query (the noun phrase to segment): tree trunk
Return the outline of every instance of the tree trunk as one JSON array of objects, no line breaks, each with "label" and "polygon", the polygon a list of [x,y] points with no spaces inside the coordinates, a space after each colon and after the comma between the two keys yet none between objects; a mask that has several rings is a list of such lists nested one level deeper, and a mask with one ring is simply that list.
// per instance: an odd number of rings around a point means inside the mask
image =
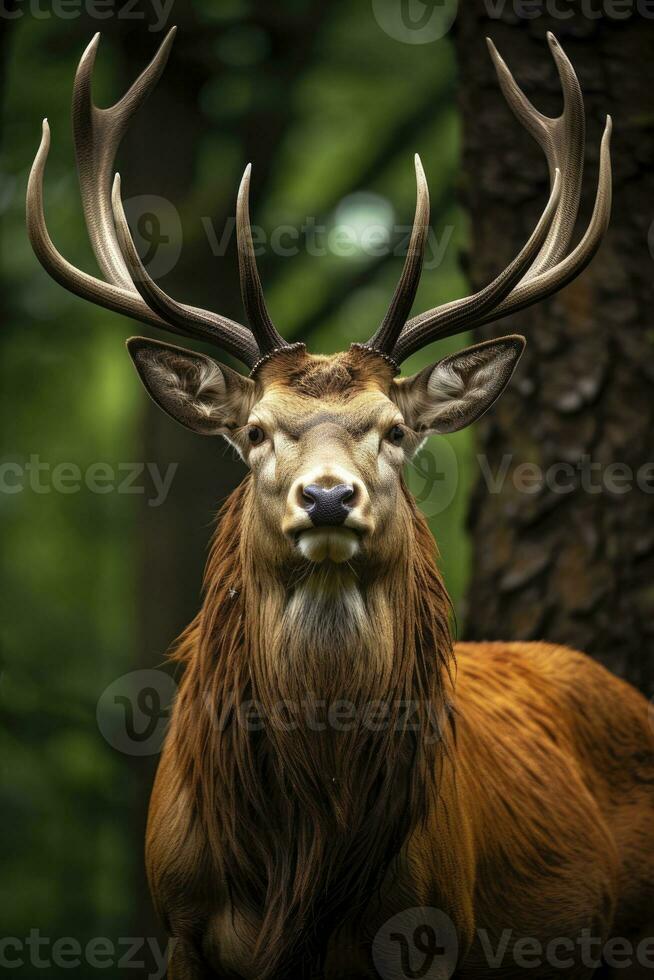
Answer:
[{"label": "tree trunk", "polygon": [[596,185],[599,142],[606,112],[613,116],[614,203],[610,230],[600,251],[587,270],[556,297],[481,331],[481,338],[520,331],[528,337],[528,349],[504,397],[477,427],[480,473],[468,513],[475,561],[467,601],[466,636],[472,639],[543,639],[583,649],[651,695],[654,691],[654,467],[651,463],[654,431],[652,301],[653,261],[648,244],[654,197],[654,24],[635,14],[624,20],[587,18],[572,3],[573,19],[518,19],[513,12],[491,19],[492,8],[476,0],[460,5],[457,34],[464,134],[463,198],[471,216],[472,242],[470,277],[474,289],[486,282],[522,247],[547,197],[547,167],[540,151],[513,118],[500,93],[483,38],[491,36],[521,86],[540,111],[556,116],[561,106],[559,83],[545,39],[546,30],[554,31],[576,69],[586,101],[587,155],[580,229],[588,222]]}]

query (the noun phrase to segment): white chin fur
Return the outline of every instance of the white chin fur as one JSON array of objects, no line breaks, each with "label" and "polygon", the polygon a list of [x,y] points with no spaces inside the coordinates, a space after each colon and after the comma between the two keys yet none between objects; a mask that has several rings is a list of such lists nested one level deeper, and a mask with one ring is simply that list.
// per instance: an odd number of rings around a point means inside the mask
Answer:
[{"label": "white chin fur", "polygon": [[300,534],[297,544],[302,556],[310,561],[319,563],[328,560],[339,564],[347,561],[353,557],[359,549],[357,534],[350,529],[338,527],[329,528],[318,528],[306,530]]}]

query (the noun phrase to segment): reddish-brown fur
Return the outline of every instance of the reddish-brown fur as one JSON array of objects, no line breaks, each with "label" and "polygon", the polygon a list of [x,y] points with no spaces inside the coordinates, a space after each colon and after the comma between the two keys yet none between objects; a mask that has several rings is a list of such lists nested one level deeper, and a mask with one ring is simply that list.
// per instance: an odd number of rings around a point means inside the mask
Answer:
[{"label": "reddish-brown fur", "polygon": [[[361,635],[359,648],[304,649],[301,630],[286,635],[282,647],[271,640],[303,563],[263,561],[254,518],[257,497],[250,477],[224,506],[208,564],[204,604],[175,651],[185,670],[152,799],[147,842],[148,869],[155,902],[175,942],[170,978],[365,978],[378,976],[371,958],[371,941],[387,918],[407,908],[427,906],[443,910],[455,925],[460,950],[457,978],[524,976],[511,951],[514,941],[531,936],[545,944],[558,937],[576,938],[587,928],[602,943],[612,934],[633,938],[654,927],[654,741],[645,698],[583,655],[547,644],[451,644],[448,600],[436,566],[435,546],[424,520],[403,488],[398,501],[393,546],[381,547],[359,571],[359,584],[371,613],[371,636]],[[303,718],[291,732],[266,723],[249,732],[239,720],[239,705],[257,700],[269,720],[277,701],[297,702],[312,690],[328,702],[344,697],[356,706],[407,699],[417,704],[417,732],[396,714],[383,731],[317,732]],[[575,964],[562,972],[547,965],[529,971],[533,977],[589,977],[593,971],[575,953]],[[494,950],[506,929],[513,930],[501,969],[490,970],[481,936]]]}]

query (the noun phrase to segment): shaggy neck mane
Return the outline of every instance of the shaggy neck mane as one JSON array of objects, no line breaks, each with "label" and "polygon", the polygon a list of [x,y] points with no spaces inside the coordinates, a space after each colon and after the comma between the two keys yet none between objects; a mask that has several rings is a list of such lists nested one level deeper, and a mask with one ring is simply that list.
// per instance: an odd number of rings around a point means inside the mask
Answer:
[{"label": "shaggy neck mane", "polygon": [[294,962],[300,948],[321,957],[329,934],[370,905],[408,835],[425,817],[432,804],[449,712],[444,702],[443,672],[451,666],[450,604],[435,563],[435,545],[426,523],[406,490],[401,514],[406,526],[397,530],[403,553],[371,571],[365,563],[351,572],[303,565],[284,571],[258,559],[250,515],[252,487],[248,477],[223,506],[207,567],[203,608],[181,638],[174,657],[186,664],[171,738],[219,872],[227,882],[235,909],[256,927],[255,960],[260,978],[301,973]]}]

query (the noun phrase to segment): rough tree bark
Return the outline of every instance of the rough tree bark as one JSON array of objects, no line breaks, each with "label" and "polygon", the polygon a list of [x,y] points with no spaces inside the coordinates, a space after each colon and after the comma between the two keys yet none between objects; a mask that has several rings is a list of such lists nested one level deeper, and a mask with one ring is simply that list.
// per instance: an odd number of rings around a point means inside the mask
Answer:
[{"label": "rough tree bark", "polygon": [[[654,691],[654,468],[654,433],[652,295],[654,263],[647,239],[654,214],[654,22],[634,14],[623,20],[584,17],[578,4],[563,5],[575,14],[566,20],[542,16],[522,21],[508,2],[498,19],[490,6],[476,0],[460,5],[457,33],[464,135],[463,198],[471,216],[472,238],[470,277],[474,288],[486,282],[517,252],[535,222],[547,194],[546,166],[540,151],[513,118],[498,89],[483,37],[490,35],[528,96],[548,115],[557,115],[561,105],[559,84],[544,36],[549,29],[557,35],[579,75],[587,110],[587,162],[581,220],[587,222],[595,189],[599,141],[606,112],[613,115],[614,206],[609,234],[597,257],[583,275],[556,297],[480,332],[486,337],[514,331],[526,334],[529,346],[508,392],[477,428],[478,449],[489,472],[498,476],[504,459],[512,458],[501,490],[494,493],[481,472],[472,500],[468,521],[475,555],[467,606],[466,638],[547,639],[582,648],[651,695]],[[544,486],[531,493],[515,488],[515,477],[536,483],[534,472],[516,469],[528,462],[575,489],[566,493]],[[572,482],[569,469],[552,470],[559,463],[572,464],[575,476]]]}]

